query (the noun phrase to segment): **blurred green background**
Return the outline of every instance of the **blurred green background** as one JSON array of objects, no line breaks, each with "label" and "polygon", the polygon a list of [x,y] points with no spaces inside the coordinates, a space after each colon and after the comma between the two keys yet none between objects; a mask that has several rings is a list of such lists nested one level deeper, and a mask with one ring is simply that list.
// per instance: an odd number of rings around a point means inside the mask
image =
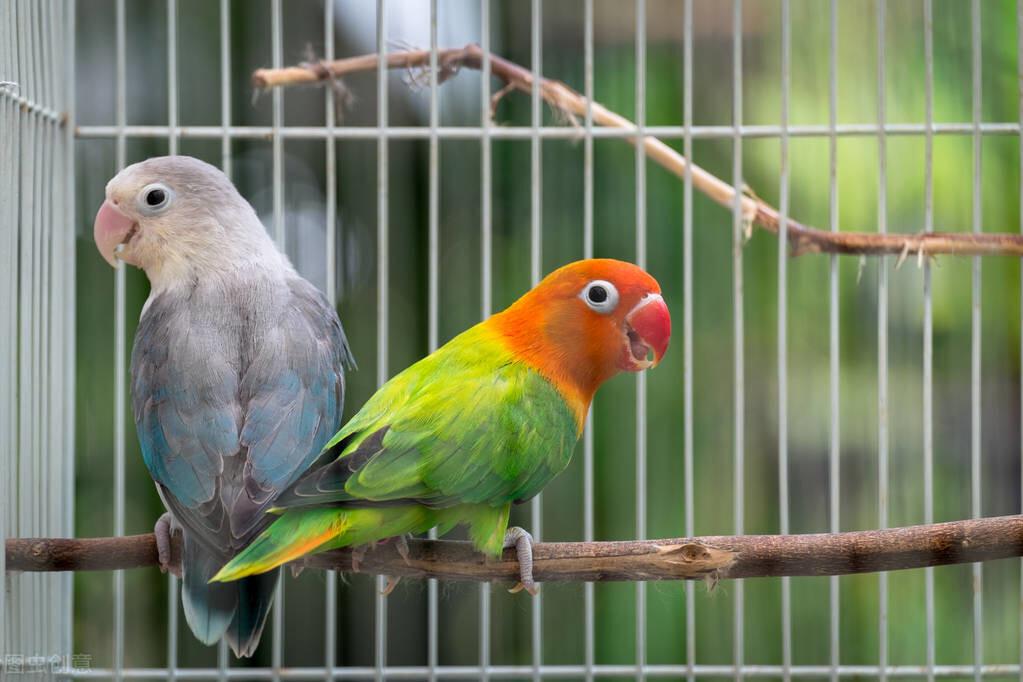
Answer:
[{"label": "blurred green background", "polygon": [[[894,258],[859,260],[840,257],[840,524],[843,531],[878,527],[878,269],[889,275],[890,525],[923,522],[923,275],[913,259],[897,270]],[[697,534],[728,534],[734,529],[732,214],[698,194],[693,200],[695,525]],[[113,527],[113,273],[94,251],[90,225],[116,161],[113,139],[80,139],[76,146],[79,219],[76,533],[109,536]],[[793,533],[829,529],[828,256],[814,255],[788,261],[789,486]],[[662,365],[648,376],[647,534],[652,538],[683,535],[682,183],[648,162],[646,204],[649,270],[660,280],[676,323],[676,340]],[[770,534],[779,530],[777,387],[777,239],[758,231],[743,249],[745,396],[745,531]],[[981,310],[983,515],[1015,514],[1020,509],[1020,273],[1017,259],[983,259]],[[935,520],[970,516],[970,259],[942,257],[933,269]],[[353,413],[376,388],[376,140],[338,141],[337,293],[340,313],[361,368],[350,377],[346,412]],[[683,100],[683,2],[647,0],[645,27],[636,27],[633,2],[595,1],[595,98],[626,117],[635,114],[636,29],[647,33],[646,112],[648,125],[681,125]],[[390,374],[427,353],[428,142],[395,139],[389,146]],[[442,343],[481,318],[481,144],[476,139],[440,141],[440,339]],[[984,231],[1019,231],[1019,137],[993,134],[982,142],[982,197],[972,197],[972,138],[952,133],[934,139],[934,228],[968,232],[974,200],[981,201]],[[645,652],[636,652],[636,587],[630,583],[596,585],[596,663],[685,663],[685,586],[656,582],[647,588]],[[594,404],[596,539],[636,537],[635,377],[621,376],[602,389]],[[493,142],[493,306],[503,308],[530,286],[530,142]],[[321,287],[325,285],[325,144],[294,139],[285,143],[285,210],[289,252],[299,269]],[[583,256],[584,166],[581,140],[547,140],[542,143],[542,271]],[[220,28],[217,2],[178,0],[179,124],[220,125]],[[129,0],[126,5],[128,123],[167,124],[167,6],[162,0]],[[878,115],[877,3],[845,0],[838,4],[838,122],[875,123]],[[597,256],[636,258],[635,152],[621,140],[594,142],[594,251]],[[781,2],[749,0],[742,7],[743,122],[781,123]],[[695,1],[693,105],[696,125],[732,124],[732,3]],[[925,115],[923,2],[899,1],[886,5],[885,103],[889,123],[921,123]],[[78,2],[76,59],[78,125],[114,124],[115,52],[113,0]],[[792,0],[791,124],[828,122],[829,8],[819,0]],[[971,121],[970,3],[934,0],[934,112],[937,123]],[[252,96],[250,71],[271,64],[270,1],[234,1],[230,9],[231,123],[269,126],[272,98]],[[1014,122],[1020,119],[1015,4],[986,0],[982,7],[982,121]],[[127,573],[126,665],[157,668],[167,663],[167,579],[154,569]],[[839,228],[871,232],[878,228],[878,144],[875,136],[844,136],[837,141]],[[994,663],[1020,661],[1020,562],[1002,560],[983,567],[984,661]],[[323,665],[325,575],[308,571],[286,581],[284,663],[288,666]],[[924,139],[909,135],[888,137],[887,229],[912,234],[924,227]],[[938,664],[973,663],[971,568],[951,567],[935,571]],[[584,67],[582,0],[543,3],[542,72],[582,91]],[[841,578],[840,619],[841,661],[849,665],[878,662],[878,576]],[[924,572],[890,574],[888,656],[893,665],[925,663]],[[543,589],[543,663],[566,664],[584,661],[583,584],[546,584]],[[807,224],[828,228],[828,140],[808,136],[791,140],[791,214]],[[113,653],[111,576],[80,573],[75,581],[75,651],[89,652],[94,666],[108,666]],[[441,583],[439,663],[470,666],[479,663],[478,586]],[[781,591],[778,579],[745,583],[744,660],[750,664],[781,664]],[[426,664],[427,584],[407,580],[388,598],[388,663]],[[373,665],[373,580],[348,576],[338,588],[338,664]],[[792,581],[793,664],[829,663],[827,578]],[[696,586],[696,662],[732,663],[735,586],[724,582],[713,593]],[[492,588],[491,659],[494,664],[531,664],[531,600]],[[570,468],[544,492],[542,534],[547,541],[583,538],[581,447]],[[233,179],[269,225],[272,220],[271,143],[253,139],[232,142]],[[323,4],[318,0],[288,0],[283,25],[285,64],[323,54]],[[522,2],[490,0],[492,50],[525,66],[530,64],[530,4]],[[128,413],[127,533],[148,532],[162,510],[138,451]],[[350,56],[375,50],[375,2],[337,0],[335,55]],[[744,179],[774,206],[779,202],[780,142],[769,138],[743,141]],[[465,70],[439,91],[442,125],[479,125],[480,74]],[[440,46],[480,42],[480,6],[476,0],[439,0]],[[391,0],[387,35],[397,44],[430,45],[427,0]],[[409,87],[398,71],[389,75],[391,125],[427,125],[429,90]],[[305,87],[284,92],[285,125],[323,125],[325,91]],[[371,72],[345,80],[353,96],[342,125],[376,125],[376,78]],[[696,140],[693,161],[731,182],[732,141]],[[178,664],[215,666],[216,650],[195,643],[182,620]],[[530,98],[513,93],[498,108],[499,125],[530,125]],[[220,140],[182,139],[179,151],[221,164]],[[129,336],[148,291],[143,274],[129,272]],[[128,139],[128,162],[168,152],[166,139]],[[245,666],[270,664],[270,632],[256,657]],[[529,526],[528,506],[514,520]],[[545,123],[560,122],[545,106]]]}]

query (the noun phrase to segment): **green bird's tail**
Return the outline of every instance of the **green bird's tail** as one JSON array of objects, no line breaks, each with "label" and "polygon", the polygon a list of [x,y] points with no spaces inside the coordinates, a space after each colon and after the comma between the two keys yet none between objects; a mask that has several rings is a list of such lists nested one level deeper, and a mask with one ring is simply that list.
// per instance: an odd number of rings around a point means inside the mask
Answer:
[{"label": "green bird's tail", "polygon": [[283,564],[309,554],[347,546],[367,544],[383,539],[408,533],[424,532],[438,523],[438,514],[433,510],[417,505],[395,507],[355,508],[296,508],[286,511],[268,528],[213,576],[209,582],[228,582],[269,571]]}]

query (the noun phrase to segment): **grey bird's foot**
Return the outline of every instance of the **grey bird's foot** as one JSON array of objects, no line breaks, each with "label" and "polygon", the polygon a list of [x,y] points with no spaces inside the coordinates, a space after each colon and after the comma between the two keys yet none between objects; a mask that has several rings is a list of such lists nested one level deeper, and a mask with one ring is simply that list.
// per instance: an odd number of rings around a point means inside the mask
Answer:
[{"label": "grey bird's foot", "polygon": [[406,535],[400,535],[395,537],[395,549],[407,565],[409,562],[409,547]]},{"label": "grey bird's foot", "polygon": [[380,593],[383,596],[387,596],[392,593],[397,586],[401,580],[401,576],[386,576],[386,583],[384,587]]},{"label": "grey bird's foot", "polygon": [[515,548],[520,570],[520,581],[508,592],[515,593],[524,590],[534,597],[538,594],[539,586],[534,582],[532,573],[533,565],[532,547],[533,541],[531,534],[519,527],[512,527],[507,529],[504,539],[504,548]]},{"label": "grey bird's foot", "polygon": [[351,554],[352,572],[359,572],[361,563],[371,545],[358,545],[352,547]]},{"label": "grey bird's foot", "polygon": [[174,533],[180,533],[180,529],[170,512],[165,512],[157,521],[154,526],[154,532],[158,553],[159,567],[162,573],[170,573],[180,579],[182,575],[180,566],[172,564],[172,538]]}]

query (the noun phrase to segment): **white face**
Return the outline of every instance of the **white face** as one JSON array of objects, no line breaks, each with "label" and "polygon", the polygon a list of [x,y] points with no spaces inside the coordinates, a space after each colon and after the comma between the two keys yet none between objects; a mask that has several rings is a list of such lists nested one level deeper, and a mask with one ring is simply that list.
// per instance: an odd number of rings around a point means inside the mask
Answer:
[{"label": "white face", "polygon": [[214,167],[190,157],[158,157],[127,167],[107,184],[105,201],[97,214],[94,226],[94,239],[101,254],[112,266],[119,259],[147,270],[164,268],[168,265],[187,265],[213,262],[225,248],[246,241],[235,237],[253,238],[252,231],[263,232],[254,212],[224,175]]}]

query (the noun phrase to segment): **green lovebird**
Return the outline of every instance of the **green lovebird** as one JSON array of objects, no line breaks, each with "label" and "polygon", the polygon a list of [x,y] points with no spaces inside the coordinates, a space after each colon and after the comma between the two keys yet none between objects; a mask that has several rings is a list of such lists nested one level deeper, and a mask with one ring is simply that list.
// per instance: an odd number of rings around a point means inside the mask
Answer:
[{"label": "green lovebird", "polygon": [[605,258],[574,262],[555,271],[508,308],[464,332],[384,384],[326,446],[322,455],[274,504],[279,518],[215,575],[213,581],[231,581],[270,570],[307,554],[347,546],[361,546],[437,527],[440,535],[463,523],[477,549],[490,556],[499,556],[505,547],[516,547],[522,587],[533,593],[531,536],[520,528],[507,528],[511,506],[529,500],[568,465],[596,389],[619,371],[642,371],[659,363],[670,339],[670,316],[656,280],[636,265]]}]

